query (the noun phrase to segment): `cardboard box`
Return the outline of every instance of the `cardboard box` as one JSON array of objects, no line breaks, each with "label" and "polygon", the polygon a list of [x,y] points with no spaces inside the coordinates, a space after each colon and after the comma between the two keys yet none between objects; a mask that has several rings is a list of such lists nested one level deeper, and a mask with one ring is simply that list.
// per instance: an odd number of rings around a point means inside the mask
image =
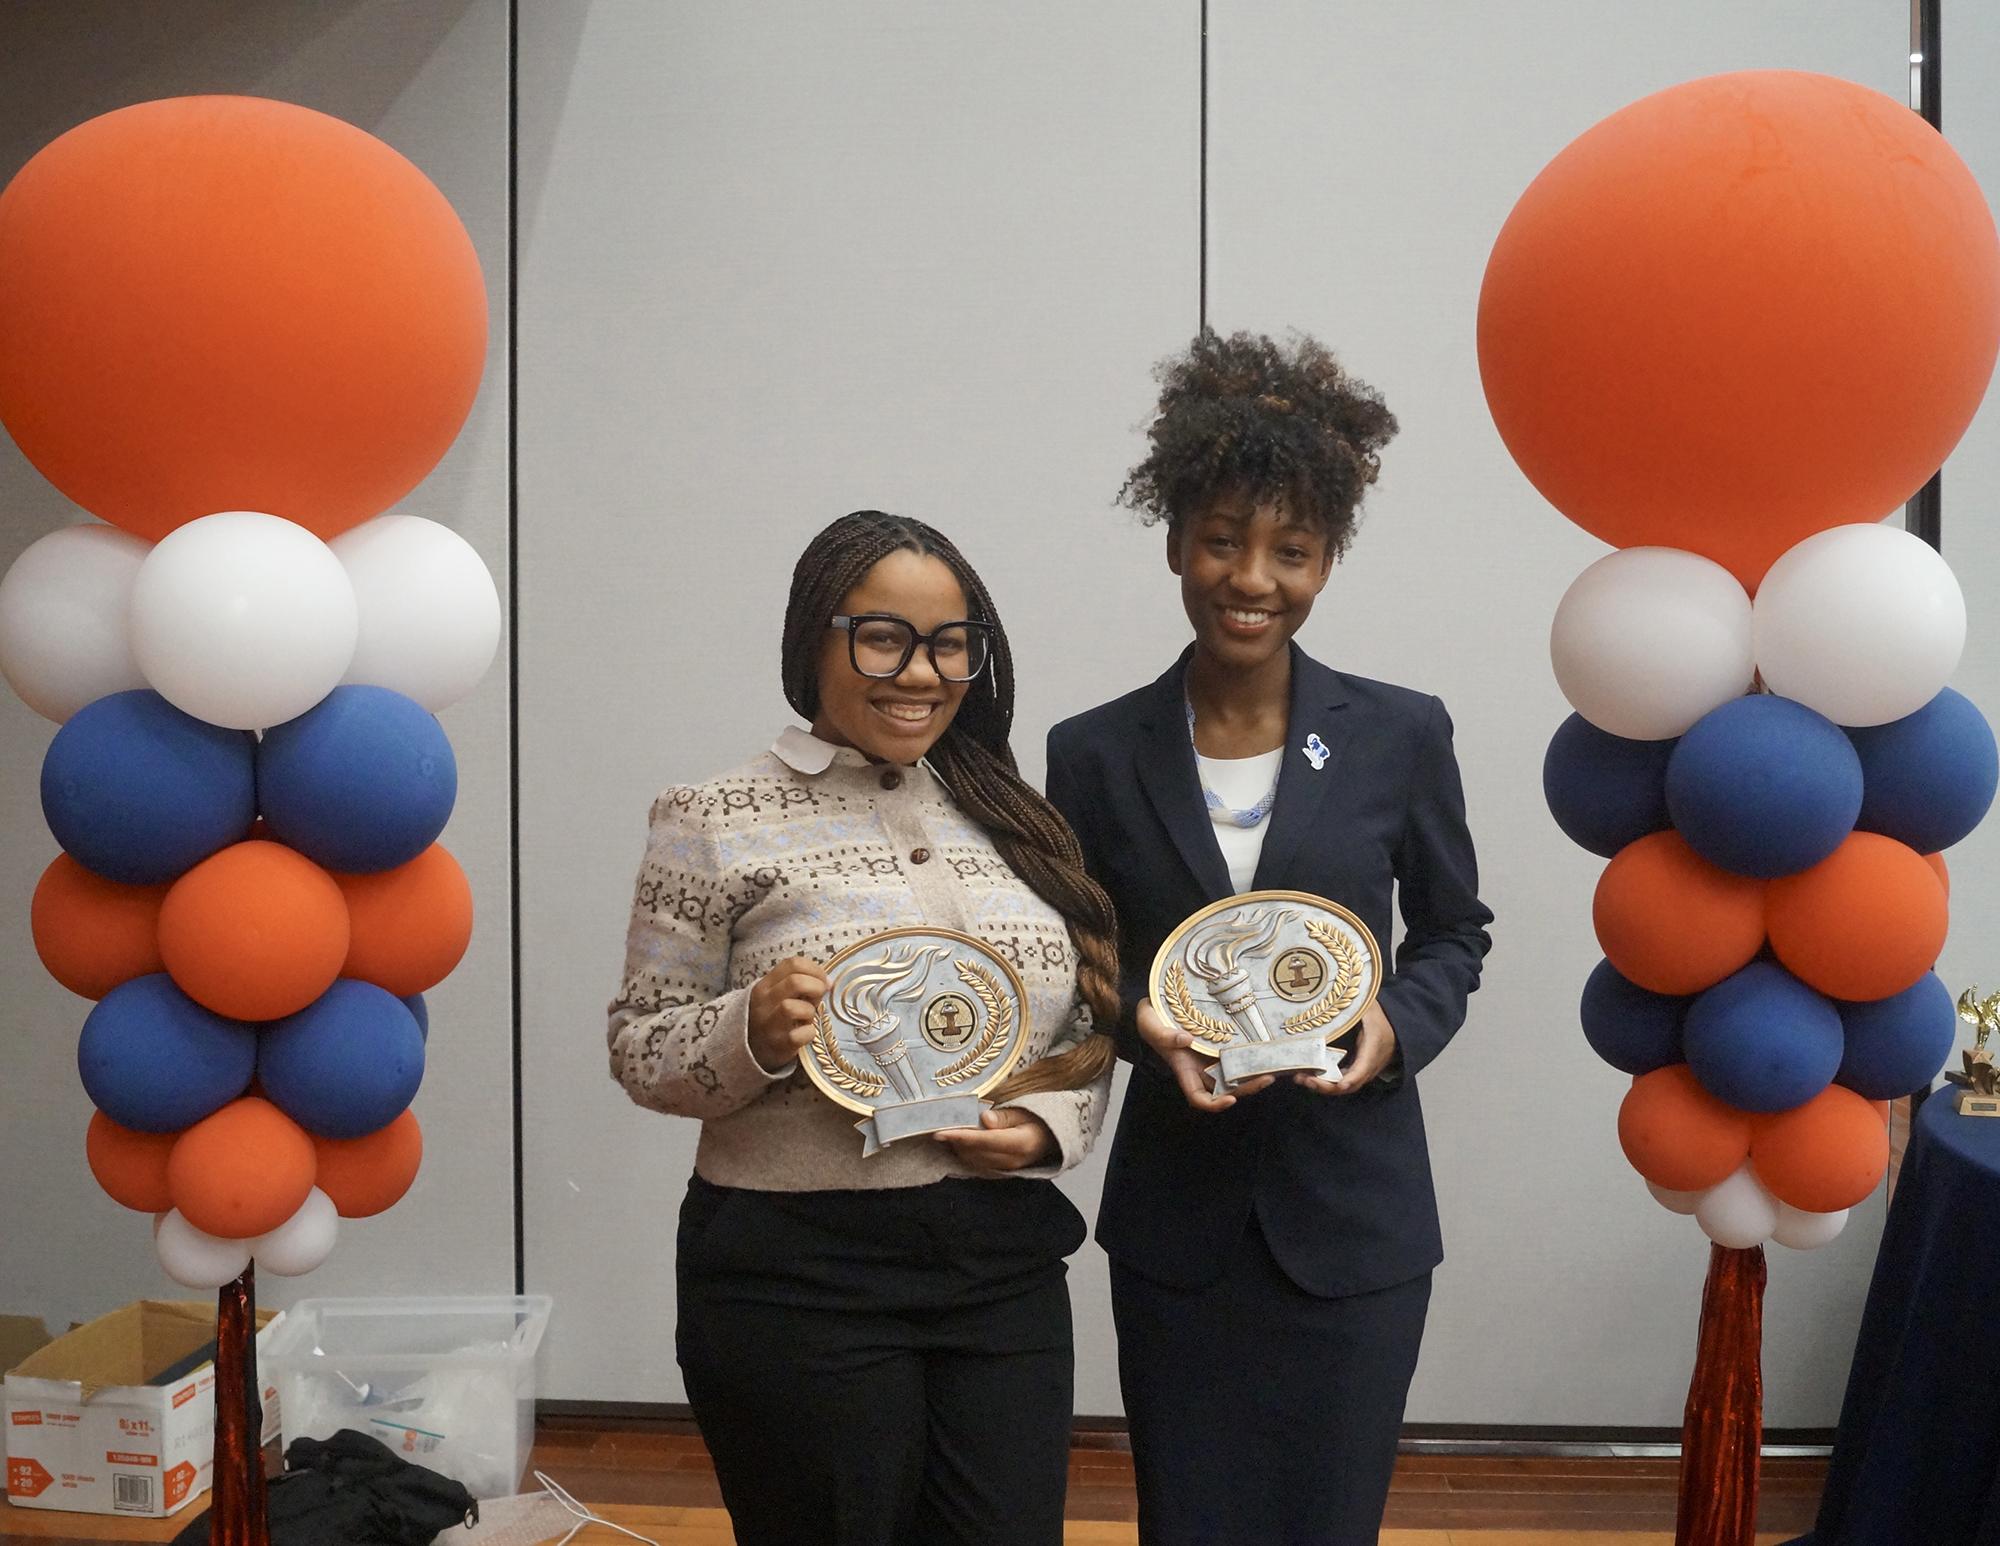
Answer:
[{"label": "cardboard box", "polygon": [[[141,1300],[72,1331],[34,1352],[5,1376],[7,1487],[9,1504],[22,1507],[160,1518],[178,1512],[209,1488],[213,1469],[215,1304]],[[260,1377],[264,1443],[281,1430],[276,1389]],[[264,1347],[282,1312],[259,1311],[258,1347]]]}]

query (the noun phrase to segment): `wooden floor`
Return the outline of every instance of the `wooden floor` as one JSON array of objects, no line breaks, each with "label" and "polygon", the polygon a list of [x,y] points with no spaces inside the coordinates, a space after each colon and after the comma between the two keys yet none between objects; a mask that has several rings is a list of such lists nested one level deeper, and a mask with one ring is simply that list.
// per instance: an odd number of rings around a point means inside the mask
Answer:
[{"label": "wooden floor", "polygon": [[[1669,1457],[1619,1455],[1608,1450],[1601,1454],[1517,1456],[1414,1452],[1399,1459],[1382,1531],[1382,1546],[1672,1546],[1677,1462]],[[733,1541],[710,1459],[691,1423],[672,1421],[542,1418],[531,1463],[605,1517],[667,1546],[726,1546]],[[1070,1459],[1066,1543],[1137,1543],[1131,1460],[1122,1434],[1080,1434]],[[83,1542],[169,1541],[192,1515],[154,1522],[8,1508],[0,1513],[0,1545],[54,1538]],[[1810,1528],[1826,1470],[1824,1459],[1767,1457],[1760,1503],[1758,1546],[1786,1541]],[[591,1526],[577,1536],[572,1546],[609,1546],[631,1538]]]},{"label": "wooden floor", "polygon": [[[1505,1457],[1474,1454],[1407,1454],[1399,1458],[1384,1521],[1386,1542],[1398,1532],[1511,1532],[1506,1539],[1481,1534],[1482,1546],[1515,1546],[1514,1531],[1673,1533],[1678,1461],[1669,1457],[1626,1457],[1607,1452],[1583,1457]],[[709,1457],[691,1423],[542,1419],[533,1463],[580,1498],[619,1504],[719,1508],[722,1502]],[[1123,1434],[1079,1434],[1072,1450],[1066,1515],[1071,1521],[1128,1522],[1136,1518],[1130,1453]],[[1824,1459],[1771,1457],[1764,1462],[1758,1527],[1778,1541],[1811,1528],[1825,1471]],[[1587,1546],[1577,1535],[1564,1534],[1564,1546]],[[1076,1539],[1134,1539],[1118,1535]]]}]

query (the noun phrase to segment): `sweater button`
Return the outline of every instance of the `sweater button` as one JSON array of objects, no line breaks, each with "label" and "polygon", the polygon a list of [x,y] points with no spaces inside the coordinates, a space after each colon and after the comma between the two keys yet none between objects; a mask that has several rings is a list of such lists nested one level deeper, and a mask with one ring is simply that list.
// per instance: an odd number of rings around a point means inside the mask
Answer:
[{"label": "sweater button", "polygon": [[885,790],[894,790],[900,787],[903,781],[903,777],[899,770],[890,769],[883,772],[880,776],[880,787]]},{"label": "sweater button", "polygon": [[922,847],[911,850],[910,861],[914,864],[922,864],[928,862],[931,856],[930,849]]}]

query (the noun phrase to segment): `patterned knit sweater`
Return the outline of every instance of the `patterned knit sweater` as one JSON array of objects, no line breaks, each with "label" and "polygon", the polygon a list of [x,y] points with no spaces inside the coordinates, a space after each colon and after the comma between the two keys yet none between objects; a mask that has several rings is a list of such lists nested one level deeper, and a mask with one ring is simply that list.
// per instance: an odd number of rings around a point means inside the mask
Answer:
[{"label": "patterned knit sweater", "polygon": [[[760,1067],[748,1045],[748,990],[772,965],[793,954],[824,962],[849,945],[890,928],[933,925],[980,937],[1010,962],[1024,986],[1026,1042],[1018,1067],[1089,1035],[1090,1013],[1076,988],[1077,957],[1062,916],[1021,881],[925,766],[872,765],[856,749],[832,747],[794,728],[766,756],[706,784],[670,788],[655,801],[629,929],[623,984],[609,1011],[610,1073],[640,1106],[702,1120],[695,1169],[715,1185],[785,1191],[914,1186],[951,1176],[977,1176],[945,1144],[923,1137],[905,1139],[864,1161],[856,1115],[825,1098],[794,1061],[771,1073]],[[1029,1094],[1004,1103],[1029,1110],[1052,1131],[1060,1155],[1014,1175],[1050,1177],[1080,1162],[1100,1130],[1109,1092],[1109,1073],[1087,1089]]]}]

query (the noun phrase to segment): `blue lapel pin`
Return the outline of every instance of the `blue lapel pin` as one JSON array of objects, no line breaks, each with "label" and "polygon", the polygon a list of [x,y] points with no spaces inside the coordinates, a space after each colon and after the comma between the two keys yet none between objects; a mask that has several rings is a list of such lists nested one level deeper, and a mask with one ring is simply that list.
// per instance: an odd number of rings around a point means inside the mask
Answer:
[{"label": "blue lapel pin", "polygon": [[1331,753],[1317,733],[1310,733],[1301,750],[1310,762],[1314,772],[1322,771]]}]

